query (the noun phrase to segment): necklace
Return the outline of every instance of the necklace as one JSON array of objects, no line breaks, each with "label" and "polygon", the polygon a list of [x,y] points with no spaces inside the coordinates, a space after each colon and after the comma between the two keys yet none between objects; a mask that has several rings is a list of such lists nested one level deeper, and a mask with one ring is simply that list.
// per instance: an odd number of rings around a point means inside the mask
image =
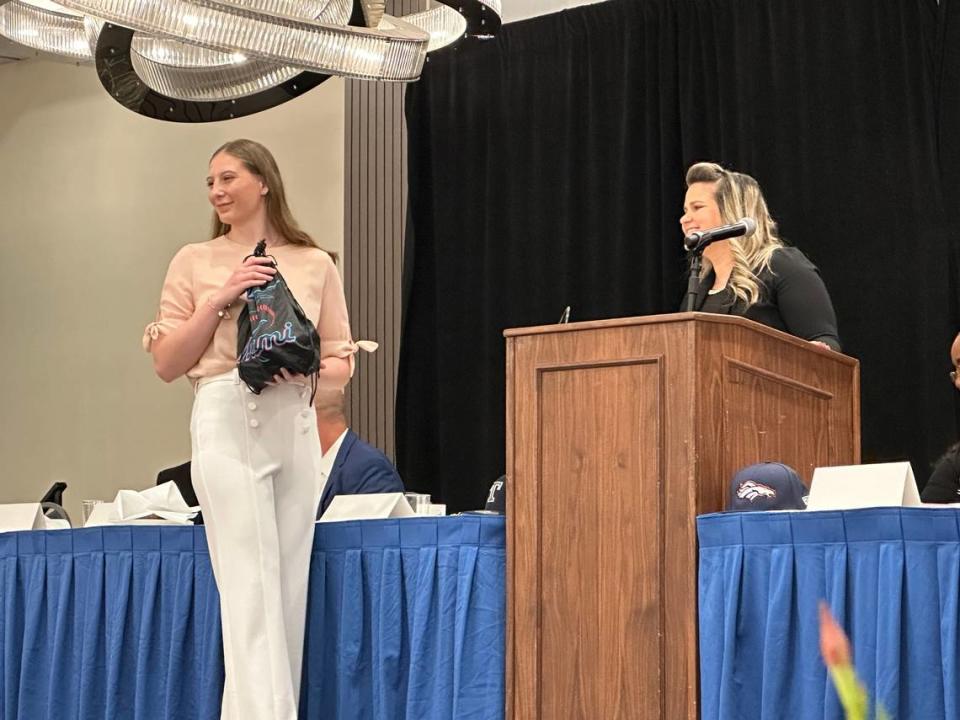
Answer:
[{"label": "necklace", "polygon": [[[266,247],[270,249],[282,246],[288,244],[285,240],[277,241],[272,240],[268,238],[263,238],[267,240],[267,244]],[[231,237],[230,232],[225,232],[223,237],[230,242],[238,245],[243,244],[243,241],[237,240],[235,238]]]}]

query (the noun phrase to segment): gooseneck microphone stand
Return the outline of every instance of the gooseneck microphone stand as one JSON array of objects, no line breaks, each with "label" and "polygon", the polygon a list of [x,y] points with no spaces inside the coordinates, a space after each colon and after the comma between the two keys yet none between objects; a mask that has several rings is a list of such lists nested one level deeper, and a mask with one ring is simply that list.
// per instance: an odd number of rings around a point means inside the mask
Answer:
[{"label": "gooseneck microphone stand", "polygon": [[704,249],[710,243],[702,244],[697,243],[688,253],[690,271],[689,271],[687,292],[685,298],[682,311],[691,312],[695,310],[696,303],[700,282],[700,275],[702,267],[702,257]]},{"label": "gooseneck microphone stand", "polygon": [[731,238],[752,235],[757,229],[756,219],[745,217],[734,223],[704,231],[693,232],[684,239],[684,245],[688,252],[690,271],[687,294],[684,303],[684,311],[689,312],[694,311],[699,288],[700,276],[702,265],[702,256],[705,248],[714,242]]}]

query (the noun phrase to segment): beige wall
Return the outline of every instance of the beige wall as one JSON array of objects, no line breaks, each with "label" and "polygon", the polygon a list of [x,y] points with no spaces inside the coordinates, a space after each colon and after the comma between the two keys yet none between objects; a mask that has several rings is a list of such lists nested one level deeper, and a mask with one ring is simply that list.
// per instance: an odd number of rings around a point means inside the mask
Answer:
[{"label": "beige wall", "polygon": [[146,120],[107,98],[91,68],[37,60],[0,66],[0,255],[3,267],[0,290],[4,334],[0,398],[0,502],[34,501],[57,479],[69,483],[65,504],[77,524],[81,498],[111,499],[118,488],[143,488],[153,484],[157,470],[189,459],[190,387],[184,379],[168,386],[156,378],[140,344],[143,326],[153,318],[166,265],[180,245],[205,239],[210,215],[204,184],[208,154],[228,138],[247,137],[263,142],[275,153],[285,179],[292,208],[302,225],[328,249],[343,250],[343,82],[335,79],[277,109],[225,123],[186,125]]}]

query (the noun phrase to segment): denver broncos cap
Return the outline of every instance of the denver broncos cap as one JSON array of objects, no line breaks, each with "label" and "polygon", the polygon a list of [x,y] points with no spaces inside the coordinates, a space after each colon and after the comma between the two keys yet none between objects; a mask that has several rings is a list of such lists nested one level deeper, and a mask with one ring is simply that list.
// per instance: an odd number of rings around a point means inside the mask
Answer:
[{"label": "denver broncos cap", "polygon": [[747,466],[737,471],[732,480],[726,510],[733,512],[781,510],[802,510],[806,508],[807,489],[794,469],[782,463],[766,462]]}]

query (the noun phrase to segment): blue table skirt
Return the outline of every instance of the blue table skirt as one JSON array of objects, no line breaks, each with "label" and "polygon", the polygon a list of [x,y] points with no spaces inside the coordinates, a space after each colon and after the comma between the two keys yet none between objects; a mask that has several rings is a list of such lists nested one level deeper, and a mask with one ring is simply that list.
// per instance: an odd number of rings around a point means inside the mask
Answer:
[{"label": "blue table skirt", "polygon": [[[218,598],[202,528],[154,526],[0,534],[0,720],[94,720],[219,719],[223,674]],[[462,515],[458,517],[353,522],[319,525],[314,540],[300,718],[337,719],[500,719],[504,705],[505,558],[503,518]]]},{"label": "blue table skirt", "polygon": [[851,638],[855,665],[869,692],[897,719],[960,719],[960,531],[958,510],[885,508],[839,512],[714,514],[698,518],[699,552],[699,622],[702,719],[788,718],[800,720],[844,717],[819,655],[817,603],[825,598]]}]

